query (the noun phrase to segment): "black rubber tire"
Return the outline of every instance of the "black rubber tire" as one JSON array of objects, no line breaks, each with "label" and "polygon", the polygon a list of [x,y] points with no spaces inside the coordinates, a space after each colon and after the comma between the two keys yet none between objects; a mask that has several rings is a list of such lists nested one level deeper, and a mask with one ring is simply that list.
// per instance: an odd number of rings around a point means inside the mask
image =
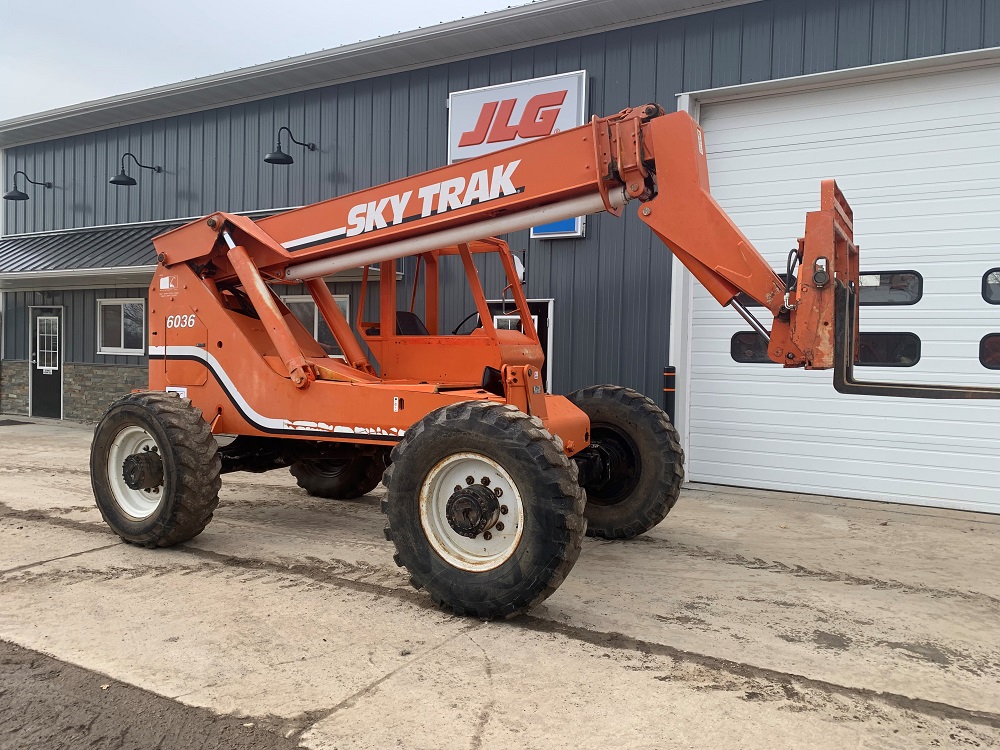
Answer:
[{"label": "black rubber tire", "polygon": [[296,480],[299,487],[306,490],[309,495],[329,499],[356,499],[368,494],[382,481],[382,476],[386,468],[386,454],[381,451],[372,457],[364,455],[337,460],[329,459],[322,460],[304,459],[290,465],[290,472]]},{"label": "black rubber tire", "polygon": [[677,501],[684,476],[683,467],[684,460],[678,434],[668,417],[652,400],[632,389],[610,385],[598,385],[572,392],[567,398],[591,418],[591,441],[599,441],[604,434],[623,448],[634,474],[619,474],[617,485],[586,486],[588,500],[586,508],[588,535],[612,539],[628,539],[648,531],[663,521]]},{"label": "black rubber tire", "polygon": [[[189,400],[172,393],[144,392],[127,395],[113,403],[106,411],[95,430],[90,457],[91,482],[97,505],[105,521],[117,535],[127,542],[148,547],[169,547],[191,539],[200,534],[211,520],[219,501],[221,461],[217,444],[199,409],[192,406]],[[118,504],[109,485],[108,468],[108,453],[112,443],[122,429],[132,425],[142,426],[155,441],[161,457],[164,478],[160,502],[153,514],[141,520],[129,516]]]},{"label": "black rubber tire", "polygon": [[[414,587],[426,589],[435,602],[459,615],[472,615],[482,618],[511,617],[533,607],[553,593],[572,568],[579,555],[587,523],[583,515],[585,496],[577,481],[577,466],[565,456],[561,440],[547,432],[538,420],[509,405],[475,401],[438,408],[406,431],[405,438],[395,448],[383,480],[388,490],[381,509],[387,514],[386,537],[396,544],[395,562],[408,570]],[[419,504],[421,488],[433,467],[450,454],[472,452],[491,458],[509,474],[520,493],[525,512],[525,523],[520,540],[511,557],[489,571],[466,571],[450,564],[433,550],[422,527]]]}]

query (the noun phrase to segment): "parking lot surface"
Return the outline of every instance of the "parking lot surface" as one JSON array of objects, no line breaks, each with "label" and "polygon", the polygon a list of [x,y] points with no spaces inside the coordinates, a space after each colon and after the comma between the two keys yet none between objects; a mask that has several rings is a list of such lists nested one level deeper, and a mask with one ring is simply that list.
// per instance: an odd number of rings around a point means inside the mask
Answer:
[{"label": "parking lot surface", "polygon": [[448,615],[411,587],[383,538],[378,491],[356,502],[309,498],[286,472],[226,475],[217,515],[201,537],[171,550],[146,550],[125,545],[105,527],[93,503],[87,468],[91,431],[87,426],[37,422],[0,428],[0,748],[116,747],[351,748],[887,748],[1000,746],[1000,518],[959,512],[704,485],[688,485],[669,519],[651,532],[627,543],[588,539],[576,567],[557,593],[530,614],[509,622],[485,622]]}]

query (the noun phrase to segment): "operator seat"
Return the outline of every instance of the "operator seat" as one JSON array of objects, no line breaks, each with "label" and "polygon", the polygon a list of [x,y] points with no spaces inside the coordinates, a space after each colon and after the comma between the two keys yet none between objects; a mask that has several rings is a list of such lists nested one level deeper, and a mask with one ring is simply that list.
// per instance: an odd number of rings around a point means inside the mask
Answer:
[{"label": "operator seat", "polygon": [[403,310],[396,310],[396,334],[403,336],[430,336],[429,332],[424,323],[419,316],[412,312]]}]

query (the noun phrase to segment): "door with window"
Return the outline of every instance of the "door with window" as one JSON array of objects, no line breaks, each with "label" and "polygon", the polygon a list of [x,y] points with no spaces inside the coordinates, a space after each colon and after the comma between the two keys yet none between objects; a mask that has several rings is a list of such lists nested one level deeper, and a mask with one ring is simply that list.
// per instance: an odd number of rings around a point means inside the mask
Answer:
[{"label": "door with window", "polygon": [[62,418],[62,308],[48,308],[36,307],[31,309],[31,317],[30,344],[31,348],[30,365],[30,415],[36,417]]}]

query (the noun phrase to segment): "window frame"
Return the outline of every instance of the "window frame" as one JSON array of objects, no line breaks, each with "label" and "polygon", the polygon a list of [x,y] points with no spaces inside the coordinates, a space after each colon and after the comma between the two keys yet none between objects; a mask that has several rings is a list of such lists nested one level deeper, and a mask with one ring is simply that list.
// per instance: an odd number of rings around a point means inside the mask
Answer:
[{"label": "window frame", "polygon": [[760,339],[761,342],[765,342],[765,352],[766,350],[766,343],[764,337],[759,333],[755,331],[740,330],[733,334],[730,338],[730,357],[733,362],[744,365],[767,364],[779,364],[768,358],[764,360],[759,360],[737,359],[733,354],[737,336],[744,336],[749,334]]},{"label": "window frame", "polygon": [[[36,370],[60,371],[63,354],[61,345],[60,316],[44,315],[38,315],[34,322],[35,327],[34,360]],[[48,331],[43,331],[39,323],[43,320],[56,320],[55,349],[42,349],[41,344],[42,337],[49,338],[54,335]],[[47,360],[44,364],[41,358],[43,352],[48,354],[52,353],[56,355],[54,364]]]},{"label": "window frame", "polygon": [[[922,275],[917,271],[910,269],[863,271],[859,272],[859,288],[858,292],[859,306],[872,307],[890,307],[911,306],[919,303],[923,297],[924,287],[924,280]],[[864,276],[877,275],[881,276],[887,274],[912,274],[917,278],[918,284],[918,292],[916,297],[913,301],[905,302],[895,302],[891,301],[883,302],[866,302],[861,300],[860,277]]]},{"label": "window frame", "polygon": [[985,347],[987,340],[994,338],[1000,338],[1000,333],[987,333],[980,341],[978,357],[980,364],[986,369],[996,371],[1000,371],[1000,364],[995,367],[988,365],[984,360]]},{"label": "window frame", "polygon": [[[279,297],[284,305],[289,306],[289,303],[311,303],[313,306],[313,323],[312,330],[309,332],[318,343],[319,324],[322,317],[317,304],[312,296],[308,294],[298,294]],[[350,311],[351,307],[350,298],[350,294],[339,294],[331,293],[336,303],[342,300],[346,303],[346,312],[344,316],[350,325]],[[338,354],[326,356],[339,359],[347,361],[344,354]],[[336,338],[334,335],[334,341],[339,348],[339,342],[336,342]]]},{"label": "window frame", "polygon": [[[148,323],[146,309],[146,298],[103,298],[97,300],[97,354],[108,356],[144,356],[147,352],[147,333]],[[102,310],[104,306],[115,305],[124,308],[125,304],[140,304],[142,308],[142,347],[138,349],[105,346],[103,340],[103,319]],[[125,320],[124,309],[121,313],[121,343],[125,343]]]},{"label": "window frame", "polygon": [[987,290],[990,285],[987,280],[992,273],[1000,274],[1000,267],[990,269],[984,273],[982,279],[981,294],[985,302],[992,305],[1000,305],[1000,298],[992,301],[987,295]]},{"label": "window frame", "polygon": [[875,363],[858,361],[854,364],[858,367],[880,367],[903,368],[912,367],[919,363],[922,357],[922,341],[919,335],[910,331],[870,331],[859,333],[859,346],[863,344],[865,336],[894,336],[911,337],[917,341],[917,354],[916,359],[909,363]]}]

